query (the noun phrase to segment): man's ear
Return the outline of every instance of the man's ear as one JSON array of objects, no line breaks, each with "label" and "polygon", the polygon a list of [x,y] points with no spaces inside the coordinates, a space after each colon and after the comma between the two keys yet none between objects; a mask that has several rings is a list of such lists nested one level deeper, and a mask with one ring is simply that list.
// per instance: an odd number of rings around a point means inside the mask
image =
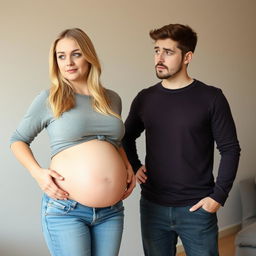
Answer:
[{"label": "man's ear", "polygon": [[189,64],[192,59],[193,55],[193,52],[190,51],[186,53],[184,57],[184,64],[187,64],[185,65]]}]

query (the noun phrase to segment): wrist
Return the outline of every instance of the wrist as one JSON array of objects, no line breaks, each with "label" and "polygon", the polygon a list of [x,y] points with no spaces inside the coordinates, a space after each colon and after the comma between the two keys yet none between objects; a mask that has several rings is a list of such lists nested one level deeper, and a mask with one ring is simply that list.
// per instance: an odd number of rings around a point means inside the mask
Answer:
[{"label": "wrist", "polygon": [[37,167],[31,168],[30,171],[31,175],[34,179],[38,179],[36,178],[41,174],[42,170],[43,169],[39,166]]}]

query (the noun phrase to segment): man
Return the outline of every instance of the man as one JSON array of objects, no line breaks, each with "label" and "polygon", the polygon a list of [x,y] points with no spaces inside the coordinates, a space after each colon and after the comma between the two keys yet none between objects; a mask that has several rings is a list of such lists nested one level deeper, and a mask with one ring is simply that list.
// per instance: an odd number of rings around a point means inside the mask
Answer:
[{"label": "man", "polygon": [[[150,32],[150,36],[154,41],[156,76],[163,81],[140,92],[133,101],[126,123],[126,134],[123,141],[124,146],[142,189],[140,207],[142,237],[145,256],[164,256],[176,254],[177,236],[181,238],[187,256],[203,256],[218,255],[218,230],[216,213],[220,206],[224,204],[231,188],[237,171],[240,153],[240,148],[237,138],[235,126],[227,100],[220,89],[205,84],[189,76],[187,70],[188,64],[191,62],[197,41],[197,35],[190,27],[179,24],[171,24]],[[146,140],[146,153],[145,166],[141,164],[137,154],[135,141],[145,129]],[[221,158],[217,178],[214,182],[213,169],[214,142],[216,142]]]}]

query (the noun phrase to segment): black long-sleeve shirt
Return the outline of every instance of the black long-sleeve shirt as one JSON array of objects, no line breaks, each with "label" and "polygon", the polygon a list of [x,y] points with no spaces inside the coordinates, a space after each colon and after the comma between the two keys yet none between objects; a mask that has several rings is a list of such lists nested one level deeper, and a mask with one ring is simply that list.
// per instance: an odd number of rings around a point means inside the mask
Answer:
[{"label": "black long-sleeve shirt", "polygon": [[[124,148],[135,172],[141,167],[136,148],[136,140],[145,129],[146,140],[146,157],[145,162],[148,180],[142,186],[142,195],[150,201],[167,206],[183,206],[192,205],[208,195],[221,204],[224,205],[236,175],[240,153],[240,147],[237,139],[236,130],[228,102],[220,89],[207,85],[195,79],[190,85],[180,89],[166,89],[160,83],[139,92],[133,101],[128,117],[125,123],[126,131],[123,141]],[[221,155],[218,174],[214,182],[213,171],[214,140]]]}]

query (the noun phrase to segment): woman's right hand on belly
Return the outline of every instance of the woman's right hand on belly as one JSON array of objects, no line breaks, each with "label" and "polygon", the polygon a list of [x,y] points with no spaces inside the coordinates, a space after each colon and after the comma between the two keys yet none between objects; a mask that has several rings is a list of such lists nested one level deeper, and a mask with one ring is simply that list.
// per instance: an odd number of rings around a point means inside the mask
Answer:
[{"label": "woman's right hand on belly", "polygon": [[58,199],[63,200],[68,198],[68,193],[60,188],[58,186],[54,181],[54,179],[60,180],[62,181],[65,179],[55,171],[53,170],[40,168],[40,169],[35,177],[34,177],[42,190],[50,197],[54,199]]}]

